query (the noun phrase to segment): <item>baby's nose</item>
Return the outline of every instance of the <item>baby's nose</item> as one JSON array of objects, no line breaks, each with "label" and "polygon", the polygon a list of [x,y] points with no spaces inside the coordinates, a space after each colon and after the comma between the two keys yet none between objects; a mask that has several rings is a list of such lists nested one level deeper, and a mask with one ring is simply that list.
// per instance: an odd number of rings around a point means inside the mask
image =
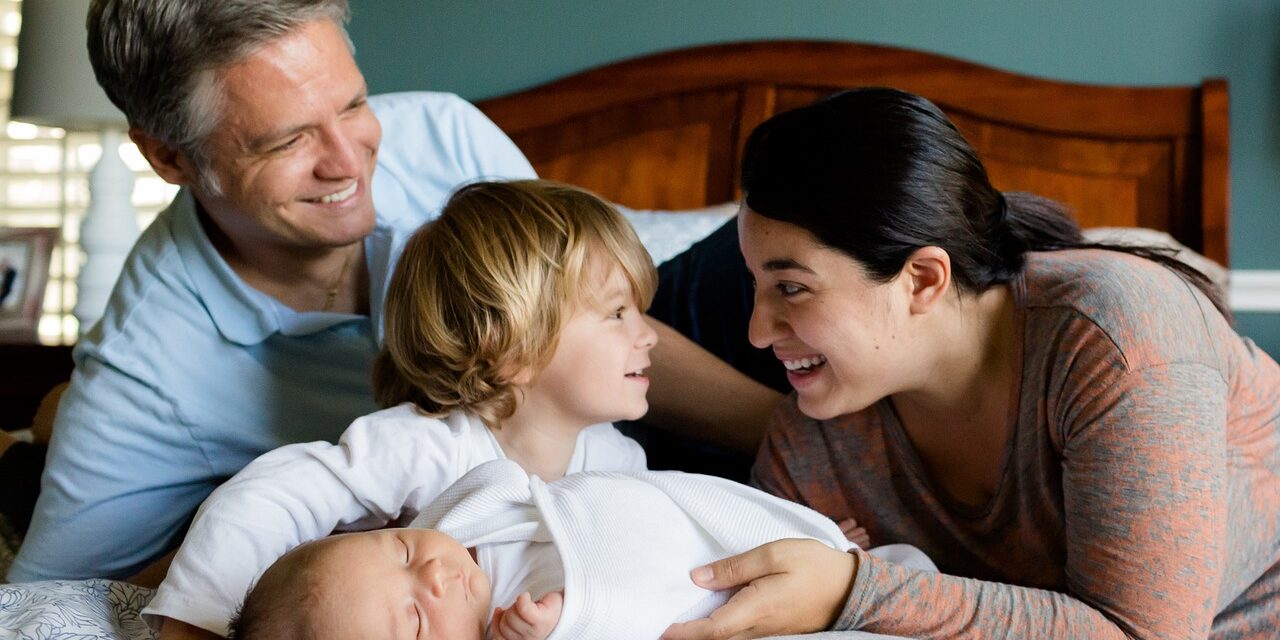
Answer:
[{"label": "baby's nose", "polygon": [[438,560],[432,560],[423,567],[423,573],[431,595],[437,598],[443,597],[451,584],[461,579],[461,570],[453,568]]}]

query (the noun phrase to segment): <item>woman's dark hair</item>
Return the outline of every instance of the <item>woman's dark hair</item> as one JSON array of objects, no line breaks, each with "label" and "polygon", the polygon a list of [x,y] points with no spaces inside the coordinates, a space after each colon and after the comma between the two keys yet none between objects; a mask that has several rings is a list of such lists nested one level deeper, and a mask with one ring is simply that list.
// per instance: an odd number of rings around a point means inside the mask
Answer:
[{"label": "woman's dark hair", "polygon": [[1172,257],[1175,252],[1161,247],[1137,247],[1088,242],[1062,204],[1029,193],[1002,193],[993,187],[974,149],[935,104],[921,97],[890,88],[864,88],[837,93],[808,106],[778,114],[760,125],[747,140],[742,167],[742,186],[748,208],[762,216],[796,225],[812,233],[820,242],[857,260],[873,280],[884,282],[896,277],[913,251],[926,246],[939,246],[950,255],[954,280],[961,292],[975,294],[1016,278],[1023,266],[1026,252],[1096,247],[1140,256],[1170,268],[1204,292],[1225,317],[1231,318],[1220,294],[1204,274]]}]

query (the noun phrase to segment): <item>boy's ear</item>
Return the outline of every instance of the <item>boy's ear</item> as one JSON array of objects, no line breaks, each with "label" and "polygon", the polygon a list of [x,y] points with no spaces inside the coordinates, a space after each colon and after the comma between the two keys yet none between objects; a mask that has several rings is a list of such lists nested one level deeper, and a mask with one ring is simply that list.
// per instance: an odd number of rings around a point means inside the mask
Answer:
[{"label": "boy's ear", "polygon": [[130,127],[128,136],[136,145],[143,156],[149,163],[158,176],[170,184],[182,186],[197,184],[198,175],[193,162],[184,152],[154,137],[137,127]]},{"label": "boy's ear", "polygon": [[532,382],[535,373],[532,367],[509,364],[500,369],[499,375],[503,381],[518,386],[526,386]]},{"label": "boy's ear", "polygon": [[943,248],[933,246],[919,248],[909,256],[903,267],[901,274],[909,296],[909,309],[912,314],[926,314],[943,298],[950,288],[951,276],[951,267],[949,255]]}]

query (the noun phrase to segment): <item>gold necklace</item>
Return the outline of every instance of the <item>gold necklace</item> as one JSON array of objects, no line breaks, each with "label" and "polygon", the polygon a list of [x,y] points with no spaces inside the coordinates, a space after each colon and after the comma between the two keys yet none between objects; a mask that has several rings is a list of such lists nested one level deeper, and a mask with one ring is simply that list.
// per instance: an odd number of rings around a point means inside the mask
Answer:
[{"label": "gold necklace", "polygon": [[337,277],[327,292],[325,302],[322,308],[322,312],[328,312],[333,308],[345,278],[352,256],[357,250],[349,250],[340,270]]}]

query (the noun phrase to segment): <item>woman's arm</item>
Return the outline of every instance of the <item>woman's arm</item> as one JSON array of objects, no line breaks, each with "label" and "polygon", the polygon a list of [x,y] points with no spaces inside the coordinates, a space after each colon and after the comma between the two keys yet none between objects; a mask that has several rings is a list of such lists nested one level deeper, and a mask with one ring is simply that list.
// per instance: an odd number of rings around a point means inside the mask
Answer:
[{"label": "woman's arm", "polygon": [[743,454],[754,454],[762,439],[769,419],[781,398],[779,393],[747,377],[662,322],[649,318],[660,337],[652,355],[650,402],[651,409],[646,419],[661,427],[688,437],[713,443]]},{"label": "woman's arm", "polygon": [[921,638],[1000,638],[1043,637],[1120,638],[1205,638],[1216,612],[1221,566],[1225,488],[1225,386],[1218,373],[1200,365],[1171,365],[1130,372],[1104,384],[1081,385],[1081,397],[1065,399],[1062,491],[1066,516],[1066,593],[964,578],[904,568],[859,552],[854,580],[801,581],[793,577],[821,572],[833,562],[837,552],[792,553],[784,540],[711,565],[711,579],[694,581],[710,590],[748,585],[709,620],[674,627],[666,636],[672,640],[761,636],[810,630],[825,618],[796,604],[800,598],[826,603],[843,592],[850,594],[834,627]]}]

